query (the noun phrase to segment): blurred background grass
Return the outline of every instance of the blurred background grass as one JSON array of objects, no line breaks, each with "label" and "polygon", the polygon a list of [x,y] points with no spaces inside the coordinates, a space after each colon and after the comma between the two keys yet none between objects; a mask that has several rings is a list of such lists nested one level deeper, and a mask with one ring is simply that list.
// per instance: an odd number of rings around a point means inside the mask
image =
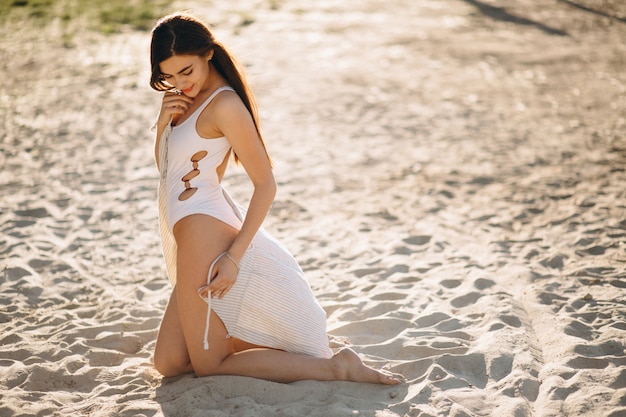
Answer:
[{"label": "blurred background grass", "polygon": [[129,30],[149,30],[158,18],[174,10],[172,5],[174,0],[154,0],[150,1],[142,0],[0,0],[0,25],[9,20],[30,22],[35,26],[45,25],[57,21],[74,29],[88,29],[108,34],[121,32]]}]

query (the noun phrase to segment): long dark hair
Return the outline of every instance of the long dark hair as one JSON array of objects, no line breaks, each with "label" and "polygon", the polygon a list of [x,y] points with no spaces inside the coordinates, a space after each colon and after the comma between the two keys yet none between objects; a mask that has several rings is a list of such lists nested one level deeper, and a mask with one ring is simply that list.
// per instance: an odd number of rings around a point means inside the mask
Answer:
[{"label": "long dark hair", "polygon": [[[152,30],[151,49],[151,67],[152,71],[150,85],[154,89],[158,91],[169,91],[175,89],[164,80],[159,66],[161,62],[175,55],[187,55],[206,56],[211,50],[215,51],[211,60],[214,67],[218,72],[236,92],[250,113],[264,149],[267,155],[267,151],[260,132],[257,108],[253,95],[245,80],[243,71],[237,61],[221,43],[216,41],[209,27],[195,16],[184,13],[177,13],[161,18]],[[238,160],[236,153],[234,156],[236,163]]]}]

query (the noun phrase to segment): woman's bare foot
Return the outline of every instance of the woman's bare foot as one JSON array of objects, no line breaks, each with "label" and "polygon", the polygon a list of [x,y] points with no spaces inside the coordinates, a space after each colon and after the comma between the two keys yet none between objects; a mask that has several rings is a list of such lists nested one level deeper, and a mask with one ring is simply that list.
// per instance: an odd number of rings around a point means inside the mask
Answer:
[{"label": "woman's bare foot", "polygon": [[351,348],[344,348],[337,352],[332,359],[336,374],[337,380],[341,380],[391,385],[399,384],[403,381],[386,372],[377,370],[364,364],[359,356]]}]

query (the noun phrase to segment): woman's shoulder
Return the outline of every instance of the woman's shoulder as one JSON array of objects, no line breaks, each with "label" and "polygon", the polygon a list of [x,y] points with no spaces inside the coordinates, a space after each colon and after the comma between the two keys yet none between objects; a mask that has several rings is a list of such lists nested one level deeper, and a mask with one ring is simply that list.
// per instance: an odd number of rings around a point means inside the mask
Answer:
[{"label": "woman's shoulder", "polygon": [[220,91],[216,90],[217,93],[211,101],[205,110],[208,110],[206,117],[213,118],[219,122],[225,120],[230,120],[242,117],[249,113],[245,105],[235,90],[230,87],[225,87]]},{"label": "woman's shoulder", "polygon": [[210,101],[199,115],[198,124],[199,133],[211,134],[222,132],[222,128],[225,124],[245,122],[249,117],[249,112],[236,92],[231,87],[225,86],[216,90],[213,94],[217,93]]},{"label": "woman's shoulder", "polygon": [[203,111],[211,107],[214,107],[216,103],[221,102],[224,96],[237,96],[237,94],[233,88],[227,85],[221,85],[216,88],[212,91],[208,93],[202,98],[199,99],[203,102],[199,107],[203,107]]}]

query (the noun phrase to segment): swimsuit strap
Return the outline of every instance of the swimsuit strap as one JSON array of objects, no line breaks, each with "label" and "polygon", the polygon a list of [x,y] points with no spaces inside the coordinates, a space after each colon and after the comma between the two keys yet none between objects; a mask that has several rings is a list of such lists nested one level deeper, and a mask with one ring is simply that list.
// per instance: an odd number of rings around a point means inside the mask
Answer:
[{"label": "swimsuit strap", "polygon": [[231,91],[236,92],[232,87],[228,86],[222,86],[224,87],[220,87],[214,91],[200,107],[194,111],[194,114],[189,119],[193,118],[197,119],[202,112],[212,101],[218,94],[224,91]]}]

